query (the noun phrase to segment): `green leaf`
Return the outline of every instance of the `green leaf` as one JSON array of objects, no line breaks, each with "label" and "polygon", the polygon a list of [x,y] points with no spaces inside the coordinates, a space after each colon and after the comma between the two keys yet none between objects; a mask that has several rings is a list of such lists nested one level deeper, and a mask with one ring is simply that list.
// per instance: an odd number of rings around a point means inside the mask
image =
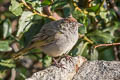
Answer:
[{"label": "green leaf", "polygon": [[32,12],[28,11],[24,11],[22,14],[22,15],[19,20],[19,22],[18,31],[16,36],[20,36],[20,33],[22,36],[22,33],[26,32],[30,27],[32,25],[32,21],[31,20],[33,19],[33,15],[34,15]]},{"label": "green leaf", "polygon": [[44,67],[47,67],[51,65],[52,61],[52,57],[51,57],[47,55],[46,55],[43,60],[43,63]]},{"label": "green leaf", "polygon": [[100,4],[95,5],[97,6],[93,6],[87,9],[88,11],[92,12],[96,12],[98,9]]},{"label": "green leaf", "polygon": [[[36,15],[36,17],[34,16],[34,19],[32,20],[32,22],[31,22],[32,24],[30,25],[30,28],[28,30],[26,29],[24,31],[27,31],[23,35],[22,39],[24,39],[24,46],[27,46],[29,44],[29,41],[31,41],[33,39],[33,36],[39,32],[44,23],[44,21],[43,20],[41,20],[41,18],[39,18],[40,16]],[[46,21],[49,20],[47,19]],[[37,18],[36,17],[37,17]]]},{"label": "green leaf", "polygon": [[89,12],[89,14],[90,16],[95,17],[97,15],[93,12]]},{"label": "green leaf", "polygon": [[9,8],[10,11],[17,16],[21,15],[23,10],[22,11],[23,4],[21,4],[15,0],[11,0],[11,6]]},{"label": "green leaf", "polygon": [[0,62],[0,66],[8,67],[11,68],[15,67],[15,64],[14,64],[12,59],[9,59],[5,60],[1,60]]},{"label": "green leaf", "polygon": [[27,3],[31,4],[33,9],[37,10],[39,13],[42,13],[43,7],[41,5],[41,1],[39,0],[34,0],[30,1],[27,1]]},{"label": "green leaf", "polygon": [[80,26],[79,28],[79,32],[80,34],[84,34],[87,33],[87,28],[84,26]]},{"label": "green leaf", "polygon": [[[109,18],[107,18],[108,14],[107,12],[100,12],[100,17],[106,21],[103,22],[107,23],[109,20]],[[110,17],[111,17],[111,16],[110,15]]]},{"label": "green leaf", "polygon": [[71,11],[70,7],[66,7],[62,10],[64,11],[64,16],[67,17],[71,15]]},{"label": "green leaf", "polygon": [[0,51],[2,52],[11,51],[12,50],[10,46],[9,47],[9,42],[11,41],[0,41]]},{"label": "green leaf", "polygon": [[70,51],[70,55],[74,56],[79,55],[83,55],[85,51],[86,50],[89,43],[88,42],[84,43],[83,40],[81,43],[81,40],[78,40],[78,41],[74,48]]},{"label": "green leaf", "polygon": [[99,30],[95,31],[94,31],[86,35],[90,37],[90,39],[96,43],[112,43],[112,41],[114,38],[112,35],[106,32],[98,31]]},{"label": "green leaf", "polygon": [[79,54],[80,54],[90,60],[89,48],[88,50],[89,46],[88,48],[88,42],[84,43],[84,45],[80,48],[82,48]]},{"label": "green leaf", "polygon": [[86,50],[89,43],[87,42],[86,41],[83,45],[79,46],[78,45],[79,51],[79,55],[85,54],[84,53],[85,49]]},{"label": "green leaf", "polygon": [[57,1],[53,4],[55,5],[52,5],[51,9],[54,10],[57,8],[62,7],[63,7],[68,3],[65,1]]},{"label": "green leaf", "polygon": [[90,60],[98,60],[98,51],[95,49],[94,49],[90,56],[91,56]]},{"label": "green leaf", "polygon": [[108,48],[103,47],[103,49],[99,50],[99,59],[101,60],[105,60],[110,61],[115,60],[115,58],[114,53],[115,53],[113,49],[113,47],[106,47]]},{"label": "green leaf", "polygon": [[11,28],[11,24],[9,20],[7,19],[6,19],[3,24],[3,37],[4,39],[9,36],[12,32]]},{"label": "green leaf", "polygon": [[46,6],[44,5],[50,5],[51,4],[51,0],[44,0],[42,1],[42,5]]}]

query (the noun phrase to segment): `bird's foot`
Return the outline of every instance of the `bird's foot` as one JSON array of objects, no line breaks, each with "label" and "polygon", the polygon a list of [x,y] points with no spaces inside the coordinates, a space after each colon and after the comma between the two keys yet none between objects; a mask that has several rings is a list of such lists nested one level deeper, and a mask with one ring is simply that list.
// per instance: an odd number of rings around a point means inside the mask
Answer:
[{"label": "bird's foot", "polygon": [[62,56],[66,58],[64,59],[71,61],[69,62],[74,62],[72,60],[72,56],[65,54]]},{"label": "bird's foot", "polygon": [[62,63],[59,63],[54,57],[53,60],[55,64],[58,68],[64,68],[65,70],[65,68]]}]

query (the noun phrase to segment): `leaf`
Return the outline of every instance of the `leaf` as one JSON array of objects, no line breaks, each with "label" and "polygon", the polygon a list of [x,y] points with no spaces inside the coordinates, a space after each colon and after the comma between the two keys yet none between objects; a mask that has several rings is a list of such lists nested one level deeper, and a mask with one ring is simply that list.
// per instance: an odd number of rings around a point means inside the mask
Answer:
[{"label": "leaf", "polygon": [[90,60],[89,48],[88,50],[89,46],[88,48],[88,42],[86,42],[83,47],[83,50],[82,48],[80,53],[82,57],[83,56]]},{"label": "leaf", "polygon": [[84,26],[80,26],[78,30],[80,34],[84,34],[87,33],[87,28]]},{"label": "leaf", "polygon": [[[31,23],[33,24],[31,24],[29,29],[27,30],[26,31],[23,35],[22,39],[24,39],[24,46],[27,46],[29,44],[29,40],[30,42],[33,38],[33,36],[39,32],[44,23],[44,21],[38,18],[41,16],[35,16],[37,17],[36,20],[34,15],[34,19]],[[46,22],[48,20],[47,18]]]},{"label": "leaf", "polygon": [[26,74],[20,73],[20,76],[24,79],[28,78],[24,75]]},{"label": "leaf", "polygon": [[88,11],[92,12],[96,12],[98,9],[100,4],[95,5],[97,6],[93,6],[87,9]]},{"label": "leaf", "polygon": [[9,59],[5,60],[1,60],[0,62],[0,66],[8,67],[11,68],[15,67],[15,64],[14,64],[12,59]]},{"label": "leaf", "polygon": [[95,31],[94,31],[86,35],[89,36],[91,40],[92,40],[96,43],[112,43],[112,41],[114,38],[112,35],[106,32],[98,31],[99,30]]},{"label": "leaf", "polygon": [[45,68],[46,67],[50,66],[52,61],[52,57],[51,57],[47,55],[46,55],[43,60],[43,64]]},{"label": "leaf", "polygon": [[9,36],[12,32],[11,28],[11,24],[9,20],[7,19],[6,19],[3,24],[3,37],[4,39]]},{"label": "leaf", "polygon": [[86,50],[89,43],[87,42],[85,42],[85,43],[77,48],[81,49],[79,51],[79,55],[85,54],[84,53],[85,49]]},{"label": "leaf", "polygon": [[[39,13],[42,13],[43,7],[41,5],[41,1],[39,0],[34,0],[30,1],[27,1],[27,3],[31,4],[33,9],[37,10]],[[44,1],[45,1],[46,0],[44,0]]]},{"label": "leaf", "polygon": [[42,5],[46,6],[44,5],[50,5],[51,4],[51,0],[44,0],[42,1]]},{"label": "leaf", "polygon": [[84,43],[83,40],[81,43],[81,39],[80,41],[79,39],[76,45],[72,50],[71,52],[70,50],[70,55],[74,56],[79,55],[83,55],[85,50],[87,49],[87,45],[90,44],[88,42]]},{"label": "leaf", "polygon": [[93,12],[89,12],[89,14],[90,16],[95,17],[97,15]]},{"label": "leaf", "polygon": [[52,5],[51,9],[53,10],[57,9],[55,8],[63,7],[68,3],[65,1],[57,1],[53,3],[55,4],[53,5]]},{"label": "leaf", "polygon": [[71,11],[70,7],[66,7],[64,8],[63,9],[65,18],[66,17],[67,17],[71,15]]},{"label": "leaf", "polygon": [[100,55],[99,53],[100,56],[99,57],[100,60],[105,60],[110,61],[115,60],[113,47],[106,47],[108,48],[104,48],[100,50],[99,51]]},{"label": "leaf", "polygon": [[[100,12],[100,17],[106,21],[103,22],[107,23],[109,20],[109,18],[107,18],[108,14],[107,12]],[[111,17],[111,16],[110,15],[110,17]]]},{"label": "leaf", "polygon": [[9,42],[11,41],[0,41],[0,51],[3,52],[11,51],[12,50],[10,46],[9,47]]},{"label": "leaf", "polygon": [[19,23],[17,35],[16,34],[17,37],[21,35],[19,34],[21,34],[28,30],[31,25],[32,25],[32,21],[31,20],[33,19],[33,15],[34,15],[32,12],[28,11],[24,11],[22,14],[22,15],[19,20]]},{"label": "leaf", "polygon": [[98,60],[98,51],[95,49],[94,48],[92,54],[91,52],[91,56],[90,60]]},{"label": "leaf", "polygon": [[11,6],[9,8],[10,11],[17,16],[21,15],[23,11],[22,9],[23,5],[24,4],[21,4],[15,0],[11,0]]}]

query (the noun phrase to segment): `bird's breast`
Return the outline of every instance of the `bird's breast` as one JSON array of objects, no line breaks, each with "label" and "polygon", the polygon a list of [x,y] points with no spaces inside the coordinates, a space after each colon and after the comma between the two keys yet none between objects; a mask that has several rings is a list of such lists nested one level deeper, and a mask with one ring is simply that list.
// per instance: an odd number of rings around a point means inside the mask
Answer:
[{"label": "bird's breast", "polygon": [[44,46],[41,46],[40,48],[42,51],[50,56],[55,57],[61,56],[63,54],[71,50],[77,41],[78,39],[78,34],[76,31],[76,34],[74,34],[68,33],[64,35],[65,34],[59,35],[59,38],[57,35],[57,40],[56,40],[51,43]]}]

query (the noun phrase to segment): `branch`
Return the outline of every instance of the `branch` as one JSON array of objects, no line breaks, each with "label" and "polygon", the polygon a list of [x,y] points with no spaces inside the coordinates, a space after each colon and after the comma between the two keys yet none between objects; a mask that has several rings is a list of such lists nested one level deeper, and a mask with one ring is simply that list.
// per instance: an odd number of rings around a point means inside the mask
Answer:
[{"label": "branch", "polygon": [[35,14],[39,15],[40,16],[49,18],[53,20],[57,20],[56,19],[55,17],[46,15],[47,14],[40,13],[31,7],[23,0],[21,0],[24,5],[25,6]]},{"label": "branch", "polygon": [[79,37],[82,38],[91,44],[95,43],[94,42],[87,38],[88,37],[80,34],[79,33]]},{"label": "branch", "polygon": [[43,12],[49,16],[55,17],[57,19],[55,20],[59,20],[63,18],[56,13],[57,12],[53,12],[50,10],[50,6],[47,6],[43,8]]},{"label": "branch", "polygon": [[120,45],[120,43],[112,43],[110,44],[100,44],[95,46],[94,48],[97,48],[103,46],[113,46]]}]

